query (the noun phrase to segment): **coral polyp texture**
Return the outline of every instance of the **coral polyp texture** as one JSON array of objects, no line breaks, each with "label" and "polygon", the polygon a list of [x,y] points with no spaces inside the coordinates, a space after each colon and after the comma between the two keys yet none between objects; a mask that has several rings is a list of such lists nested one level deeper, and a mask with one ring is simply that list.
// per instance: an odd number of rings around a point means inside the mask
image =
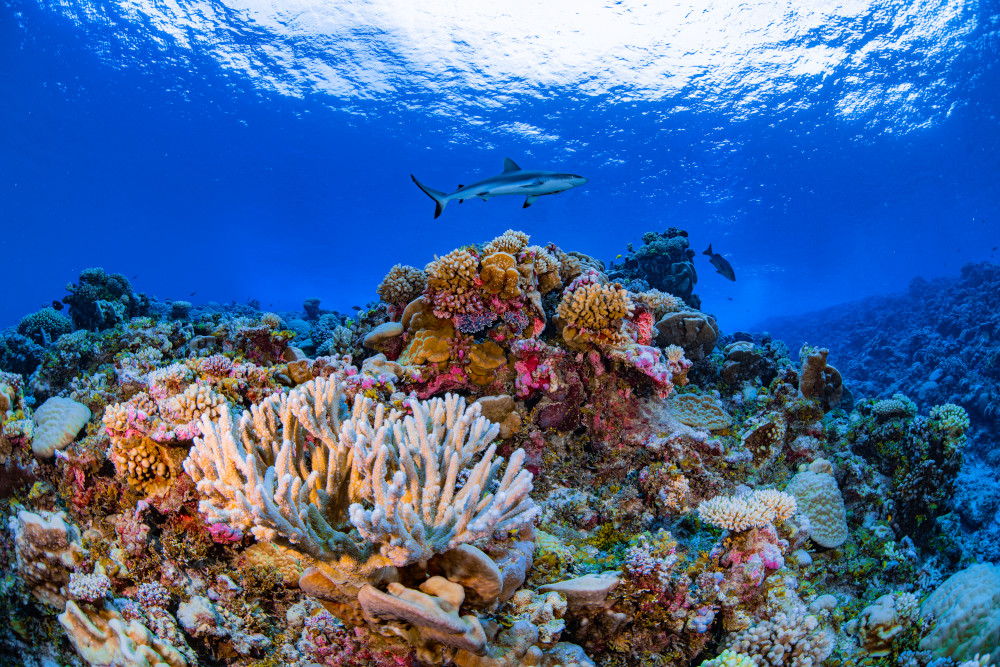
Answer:
[{"label": "coral polyp texture", "polygon": [[441,239],[441,255],[423,258],[427,268],[387,263],[376,301],[345,315],[311,296],[300,311],[262,311],[258,304],[203,304],[138,295],[122,275],[88,268],[67,289],[68,318],[50,308],[29,315],[0,339],[0,559],[5,629],[0,635],[0,662],[27,665],[444,666],[867,666],[948,667],[997,665],[997,568],[972,559],[993,553],[986,537],[970,538],[970,526],[987,526],[999,505],[985,461],[983,387],[968,386],[963,396],[893,385],[882,392],[863,392],[854,361],[831,343],[814,337],[794,361],[787,346],[765,334],[728,333],[693,292],[697,278],[686,231],[646,234],[643,247],[613,264],[510,230],[493,239]]}]

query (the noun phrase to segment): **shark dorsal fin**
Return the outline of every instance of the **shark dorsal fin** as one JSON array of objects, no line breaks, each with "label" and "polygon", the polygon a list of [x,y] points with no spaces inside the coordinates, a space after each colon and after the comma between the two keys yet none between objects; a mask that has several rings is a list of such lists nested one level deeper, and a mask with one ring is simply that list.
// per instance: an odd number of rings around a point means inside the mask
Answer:
[{"label": "shark dorsal fin", "polygon": [[504,158],[504,173],[521,170],[521,169],[514,161],[509,158]]}]

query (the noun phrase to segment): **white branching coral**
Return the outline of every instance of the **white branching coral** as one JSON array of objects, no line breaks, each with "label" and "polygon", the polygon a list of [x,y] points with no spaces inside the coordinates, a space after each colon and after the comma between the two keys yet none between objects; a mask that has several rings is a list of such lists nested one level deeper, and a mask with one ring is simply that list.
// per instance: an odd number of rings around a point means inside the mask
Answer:
[{"label": "white branching coral", "polygon": [[365,573],[389,564],[403,566],[504,529],[525,527],[539,511],[529,497],[532,475],[521,467],[524,451],[515,452],[502,476],[503,460],[495,458],[497,427],[480,415],[480,407],[454,395],[428,401],[409,400],[410,416],[359,395],[348,414],[336,376],[309,381],[285,395],[274,395],[249,410],[234,424],[226,407],[216,423],[203,416],[202,431],[184,465],[203,498],[199,506],[210,524],[222,523],[243,530],[249,528],[257,538],[289,547],[315,558]]},{"label": "white branching coral", "polygon": [[717,496],[700,504],[698,510],[700,517],[705,521],[719,528],[736,532],[747,530],[790,518],[797,510],[794,496],[774,490],[766,489],[753,491],[744,495],[732,496]]}]

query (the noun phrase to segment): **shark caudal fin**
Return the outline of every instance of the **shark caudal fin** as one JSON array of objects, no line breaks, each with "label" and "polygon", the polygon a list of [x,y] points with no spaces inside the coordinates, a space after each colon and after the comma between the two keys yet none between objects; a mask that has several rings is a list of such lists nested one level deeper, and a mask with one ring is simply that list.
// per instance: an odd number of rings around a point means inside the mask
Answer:
[{"label": "shark caudal fin", "polygon": [[411,174],[411,178],[416,185],[426,194],[434,200],[436,205],[434,216],[435,219],[440,216],[448,202],[447,194],[443,192],[435,190],[426,186],[418,180],[415,176]]}]

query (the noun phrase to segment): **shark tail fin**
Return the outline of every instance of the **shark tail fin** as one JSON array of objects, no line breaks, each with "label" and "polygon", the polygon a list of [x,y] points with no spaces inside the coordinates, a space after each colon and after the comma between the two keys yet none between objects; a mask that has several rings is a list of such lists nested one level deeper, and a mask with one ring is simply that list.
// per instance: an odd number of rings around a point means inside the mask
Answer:
[{"label": "shark tail fin", "polygon": [[712,245],[711,242],[707,250],[702,253],[702,254],[706,255],[711,256],[714,254],[712,250]]},{"label": "shark tail fin", "polygon": [[447,194],[443,192],[435,190],[426,186],[418,180],[415,176],[411,174],[411,178],[416,185],[426,194],[434,200],[436,205],[434,217],[435,219],[440,216],[448,202]]}]

